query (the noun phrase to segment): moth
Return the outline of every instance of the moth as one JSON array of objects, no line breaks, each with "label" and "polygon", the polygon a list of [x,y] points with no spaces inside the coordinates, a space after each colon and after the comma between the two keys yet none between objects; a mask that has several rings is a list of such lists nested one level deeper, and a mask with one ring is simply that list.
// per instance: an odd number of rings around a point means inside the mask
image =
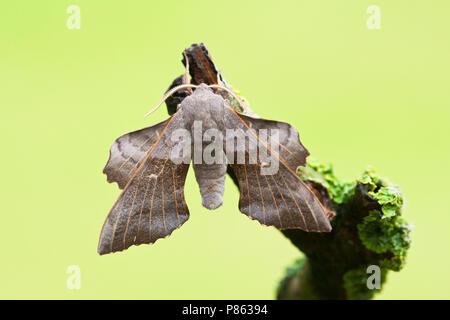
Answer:
[{"label": "moth", "polygon": [[[116,182],[122,191],[107,217],[102,229],[98,246],[98,254],[104,254],[124,250],[133,245],[154,243],[158,239],[168,236],[188,219],[189,211],[184,196],[184,187],[187,173],[191,163],[199,186],[203,206],[212,210],[222,205],[227,165],[231,167],[237,179],[240,193],[239,208],[241,212],[267,226],[273,226],[279,229],[299,229],[310,232],[330,232],[331,228],[326,209],[312,191],[296,173],[297,167],[304,166],[309,153],[300,141],[298,131],[288,123],[258,118],[235,111],[216,90],[226,90],[239,101],[239,97],[226,87],[202,84],[198,85],[184,84],[169,91],[165,98],[177,90],[188,88],[192,94],[185,98],[179,105],[176,112],[168,119],[149,127],[123,135],[114,142],[110,150],[110,157],[104,169],[108,182]],[[205,154],[213,158],[208,160]]]}]

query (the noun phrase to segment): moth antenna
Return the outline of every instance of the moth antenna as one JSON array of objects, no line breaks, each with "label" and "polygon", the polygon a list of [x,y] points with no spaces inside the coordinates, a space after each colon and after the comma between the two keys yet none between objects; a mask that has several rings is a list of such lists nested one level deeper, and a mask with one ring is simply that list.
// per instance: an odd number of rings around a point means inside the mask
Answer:
[{"label": "moth antenna", "polygon": [[[191,84],[190,82],[190,78],[189,76],[190,72],[189,65],[189,61],[185,50],[184,52],[183,50],[183,54],[185,58],[186,64],[186,69],[184,77],[184,80],[185,84]],[[191,88],[188,88],[189,95],[190,94],[192,94],[192,92]]]},{"label": "moth antenna", "polygon": [[159,108],[164,101],[177,91],[183,89],[190,88],[194,88],[198,87],[196,85],[188,84],[182,84],[184,85],[180,85],[173,88],[168,92],[167,92],[159,103],[151,110],[143,117],[145,117],[149,116],[151,114]]},{"label": "moth antenna", "polygon": [[216,85],[212,84],[214,85],[209,85],[210,88],[212,88],[224,90],[226,91],[234,97],[238,102],[242,108],[246,113],[250,113],[249,109],[247,107],[241,99],[230,89],[226,87],[218,85]]}]

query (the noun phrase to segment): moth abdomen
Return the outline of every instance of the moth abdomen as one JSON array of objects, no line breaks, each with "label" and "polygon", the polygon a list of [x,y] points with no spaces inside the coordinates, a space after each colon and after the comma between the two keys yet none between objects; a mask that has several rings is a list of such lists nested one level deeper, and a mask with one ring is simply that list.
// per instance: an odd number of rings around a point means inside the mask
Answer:
[{"label": "moth abdomen", "polygon": [[223,200],[224,186],[227,167],[227,164],[194,164],[193,166],[197,182],[198,182],[202,199],[202,205],[206,208],[213,210],[217,208],[223,204]]}]

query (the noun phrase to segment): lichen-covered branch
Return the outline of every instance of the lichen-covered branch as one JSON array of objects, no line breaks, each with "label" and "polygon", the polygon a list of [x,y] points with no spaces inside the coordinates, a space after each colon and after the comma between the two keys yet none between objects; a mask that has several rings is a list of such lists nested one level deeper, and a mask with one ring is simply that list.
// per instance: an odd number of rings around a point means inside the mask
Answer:
[{"label": "lichen-covered branch", "polygon": [[368,277],[367,268],[372,265],[379,266],[381,273],[381,282],[383,283],[389,270],[399,271],[405,263],[406,253],[410,245],[410,228],[401,216],[401,210],[403,199],[398,187],[379,177],[372,168],[367,169],[356,181],[349,183],[341,182],[334,174],[332,168],[315,161],[309,161],[307,167],[299,168],[299,175],[315,189],[325,194],[326,204],[337,213],[332,222],[333,231],[325,234],[308,233],[300,230],[286,230],[282,232],[305,256],[288,269],[286,276],[280,283],[277,296],[280,299],[369,299],[380,290],[367,288]]},{"label": "lichen-covered branch", "polygon": [[[410,245],[410,228],[401,215],[403,197],[398,187],[377,176],[373,169],[366,169],[359,178],[352,182],[343,182],[334,175],[332,167],[309,159],[307,167],[299,167],[298,174],[311,188],[329,211],[333,230],[329,233],[321,233],[305,232],[297,229],[283,230],[283,234],[304,254],[292,266],[287,269],[285,277],[280,282],[277,293],[277,299],[371,299],[379,289],[369,289],[367,285],[368,274],[366,269],[370,266],[378,266],[381,273],[380,278],[383,284],[388,270],[399,271],[405,263],[406,254]],[[189,61],[192,84],[219,84],[231,89],[231,87],[216,67],[205,45],[201,44],[194,44],[183,52]],[[173,114],[181,101],[189,94],[187,90],[180,90],[166,101],[169,114]],[[224,90],[219,93],[238,111],[243,111],[238,102]],[[183,83],[183,74],[173,81],[168,90]],[[227,171],[237,186],[237,181],[231,169]],[[186,65],[184,54],[182,62]]]}]

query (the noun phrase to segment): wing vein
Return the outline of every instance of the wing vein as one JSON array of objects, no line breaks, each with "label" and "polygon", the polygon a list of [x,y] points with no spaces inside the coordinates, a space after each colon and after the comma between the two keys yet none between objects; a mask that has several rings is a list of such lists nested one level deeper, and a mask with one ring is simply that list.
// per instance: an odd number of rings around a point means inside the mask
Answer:
[{"label": "wing vein", "polygon": [[178,209],[178,204],[176,192],[175,179],[175,173],[174,168],[175,167],[171,166],[172,175],[172,179],[174,192],[174,197],[176,213],[177,217],[178,223],[180,223],[180,221]]},{"label": "wing vein", "polygon": [[163,165],[160,175],[163,175],[161,181],[161,198],[163,222],[164,229],[167,234],[166,219],[165,215],[165,211],[164,190],[164,177],[163,173],[168,160],[167,158]]},{"label": "wing vein", "polygon": [[281,218],[279,209],[275,199],[274,194],[269,183],[268,182],[267,176],[264,176],[267,185],[271,193],[273,202],[276,208],[277,214],[280,224],[281,227],[283,227],[283,226]]},{"label": "wing vein", "polygon": [[290,217],[292,223],[293,222],[294,224],[294,218],[293,220],[292,214],[283,195],[280,190],[278,184],[274,178],[273,175],[271,176],[273,181],[277,188],[278,192],[280,195],[284,203]]},{"label": "wing vein", "polygon": [[292,199],[293,199],[296,206],[304,224],[307,232],[308,231],[309,231],[305,220],[302,212],[299,206],[298,205],[297,201],[296,201],[294,196],[293,195],[291,190],[286,182],[286,181],[282,173],[280,171],[280,175],[282,178],[284,183],[290,194]]},{"label": "wing vein", "polygon": [[151,242],[151,232],[152,234],[151,226],[153,210],[153,206],[155,191],[157,183],[157,181],[159,177],[157,176],[154,180],[155,182],[153,187],[152,196],[149,213],[149,242]]},{"label": "wing vein", "polygon": [[149,178],[147,183],[146,186],[143,200],[141,206],[138,225],[136,236],[136,237],[139,236],[141,221],[142,214],[144,206],[147,196],[148,190],[150,186],[150,182],[153,180]]},{"label": "wing vein", "polygon": [[246,181],[246,185],[248,198],[249,216],[252,217],[251,212],[251,201],[249,188],[247,172],[246,168],[246,164],[243,165],[244,169],[244,173]]},{"label": "wing vein", "polygon": [[257,181],[259,191],[263,208],[263,221],[265,225],[266,223],[266,214],[264,200],[262,195],[262,191],[260,183],[258,176],[257,168],[255,165],[255,173]]},{"label": "wing vein", "polygon": [[299,193],[302,198],[308,207],[311,213],[311,215],[313,218],[318,229],[319,231],[320,229],[318,222],[312,209],[308,202],[307,202],[300,189],[297,184],[296,187],[299,191]]},{"label": "wing vein", "polygon": [[133,200],[130,209],[128,213],[126,228],[125,229],[123,239],[123,248],[125,248],[126,244],[126,235],[128,231],[129,224],[131,216],[131,214],[133,210],[136,199],[139,189],[140,184],[142,180],[143,175],[144,177],[145,169],[141,174],[141,175],[138,179],[138,181],[135,192],[134,191]]}]

